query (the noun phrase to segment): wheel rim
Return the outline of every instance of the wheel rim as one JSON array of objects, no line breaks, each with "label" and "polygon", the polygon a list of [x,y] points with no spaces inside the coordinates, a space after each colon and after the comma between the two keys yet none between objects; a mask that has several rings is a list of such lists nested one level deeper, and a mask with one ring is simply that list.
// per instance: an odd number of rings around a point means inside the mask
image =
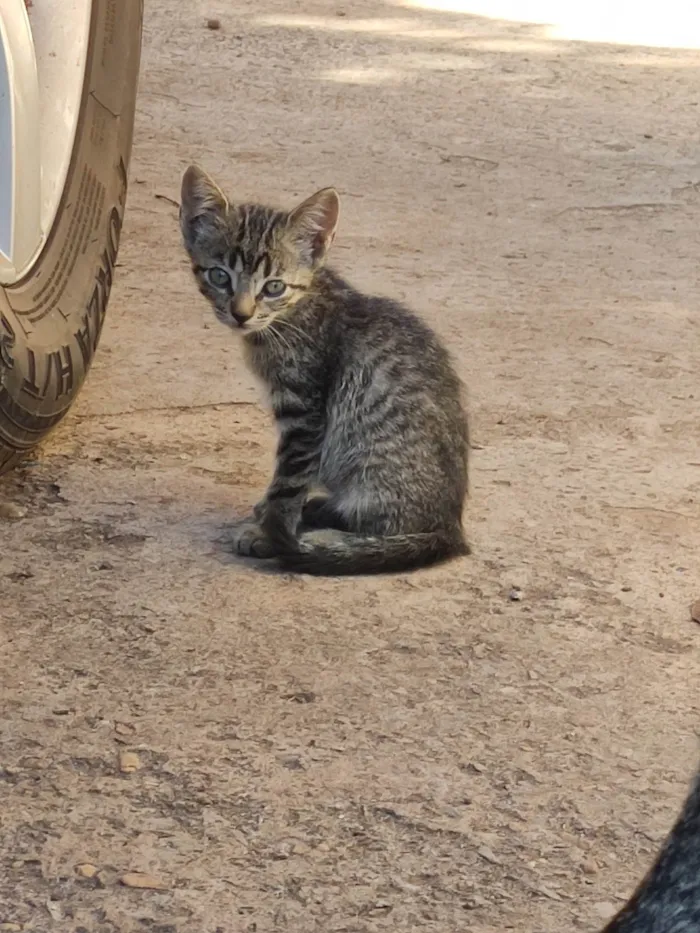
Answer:
[{"label": "wheel rim", "polygon": [[0,284],[11,285],[27,275],[38,256],[53,225],[64,187],[73,149],[86,67],[92,0],[35,0],[28,16],[24,0],[0,0]]}]

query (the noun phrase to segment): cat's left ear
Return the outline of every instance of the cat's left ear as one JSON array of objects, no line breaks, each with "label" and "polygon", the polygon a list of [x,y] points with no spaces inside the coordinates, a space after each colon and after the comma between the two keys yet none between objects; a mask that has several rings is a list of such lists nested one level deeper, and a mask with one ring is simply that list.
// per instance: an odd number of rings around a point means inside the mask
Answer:
[{"label": "cat's left ear", "polygon": [[201,229],[208,224],[215,225],[228,211],[228,202],[224,194],[209,175],[197,165],[191,165],[184,173],[181,186],[180,224],[186,244],[193,243]]},{"label": "cat's left ear", "polygon": [[324,259],[335,237],[339,214],[339,196],[335,188],[324,188],[303,202],[289,215],[288,224],[289,228],[294,234],[303,254],[312,267],[318,266]]}]

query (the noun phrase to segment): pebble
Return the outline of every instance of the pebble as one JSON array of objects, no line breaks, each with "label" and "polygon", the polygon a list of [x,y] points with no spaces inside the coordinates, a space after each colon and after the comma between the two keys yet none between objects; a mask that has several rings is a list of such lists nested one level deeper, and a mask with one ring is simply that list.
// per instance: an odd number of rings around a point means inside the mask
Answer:
[{"label": "pebble", "polygon": [[133,888],[155,890],[163,890],[167,889],[167,885],[158,879],[146,873],[136,872],[128,872],[120,876],[119,881],[123,886]]},{"label": "pebble", "polygon": [[27,513],[27,509],[10,502],[0,502],[0,519],[8,521],[18,521],[24,518]]},{"label": "pebble", "polygon": [[119,735],[123,736],[127,736],[132,735],[136,731],[134,726],[130,723],[123,722],[119,721],[115,721],[114,726],[114,731]]},{"label": "pebble", "polygon": [[444,815],[450,819],[457,819],[462,816],[461,812],[456,808],[452,806],[446,805],[441,808]]},{"label": "pebble", "polygon": [[508,599],[511,601],[521,601],[523,597],[522,590],[518,587],[512,587],[508,594]]},{"label": "pebble", "polygon": [[294,844],[288,841],[283,841],[273,848],[270,853],[272,859],[278,861],[285,860],[291,857],[294,852]]},{"label": "pebble", "polygon": [[306,770],[304,765],[299,756],[293,755],[286,755],[281,758],[281,765],[288,770]]},{"label": "pebble", "polygon": [[502,863],[501,859],[498,858],[489,847],[483,846],[479,848],[478,847],[477,851],[480,856],[489,863],[497,865],[501,865]]},{"label": "pebble", "polygon": [[549,899],[558,901],[561,900],[561,896],[555,891],[551,888],[546,885],[542,884],[534,889]]},{"label": "pebble", "polygon": [[119,771],[125,774],[130,774],[140,769],[141,763],[137,753],[126,751],[119,754]]},{"label": "pebble", "polygon": [[96,866],[90,863],[81,863],[76,866],[76,872],[81,878],[92,879],[97,875],[99,870]]},{"label": "pebble", "polygon": [[221,21],[216,18],[209,18],[206,23],[207,29],[214,31],[220,30],[221,26]]},{"label": "pebble", "polygon": [[617,912],[617,908],[610,902],[598,902],[593,905],[593,912],[601,921],[606,921],[612,918]]},{"label": "pebble", "polygon": [[464,909],[472,910],[488,906],[488,901],[480,895],[474,894],[467,898],[463,904]]}]

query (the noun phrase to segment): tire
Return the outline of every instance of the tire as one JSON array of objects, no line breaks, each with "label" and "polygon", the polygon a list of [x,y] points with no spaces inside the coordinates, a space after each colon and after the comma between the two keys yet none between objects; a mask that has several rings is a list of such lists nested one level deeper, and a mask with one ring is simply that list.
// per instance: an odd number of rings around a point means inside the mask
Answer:
[{"label": "tire", "polygon": [[124,216],[141,46],[142,0],[93,0],[85,74],[74,146],[65,185],[53,226],[39,257],[21,281],[0,289],[0,474],[8,469],[43,439],[65,416],[84,382],[98,344],[111,289]]}]

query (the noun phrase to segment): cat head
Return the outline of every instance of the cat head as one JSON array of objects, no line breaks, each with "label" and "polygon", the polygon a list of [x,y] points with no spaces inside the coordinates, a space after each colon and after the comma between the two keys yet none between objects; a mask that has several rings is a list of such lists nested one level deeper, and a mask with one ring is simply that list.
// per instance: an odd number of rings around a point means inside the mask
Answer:
[{"label": "cat head", "polygon": [[190,166],[182,177],[180,221],[185,247],[192,261],[193,272],[201,291],[213,305],[217,318],[229,326],[260,330],[297,303],[311,287],[315,274],[322,265],[335,235],[339,211],[339,194],[332,188],[323,188],[288,214],[259,205],[231,204],[215,182],[198,166]]}]

